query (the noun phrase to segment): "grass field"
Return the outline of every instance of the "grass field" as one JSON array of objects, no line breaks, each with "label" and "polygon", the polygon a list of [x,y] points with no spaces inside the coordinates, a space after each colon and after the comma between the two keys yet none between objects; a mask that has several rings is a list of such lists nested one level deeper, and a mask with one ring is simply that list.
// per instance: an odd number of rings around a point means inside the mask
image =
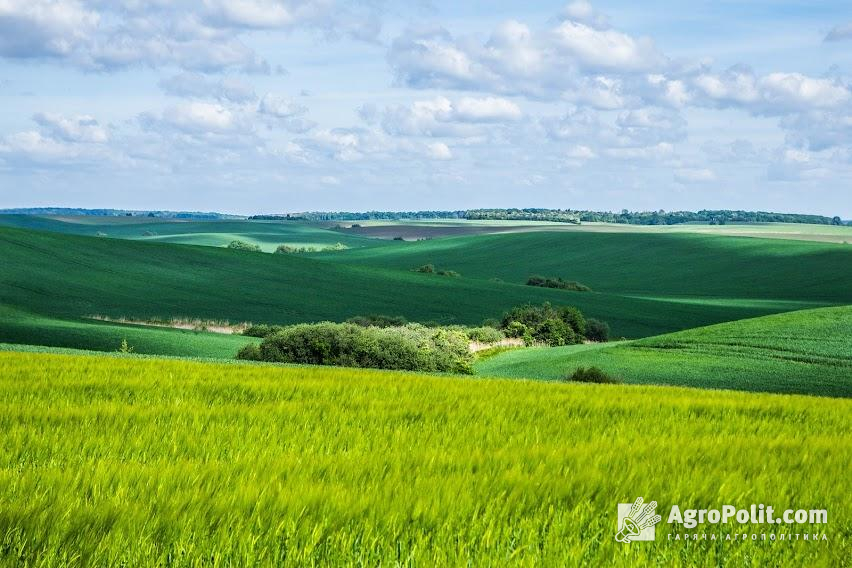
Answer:
[{"label": "grass field", "polygon": [[[0,244],[11,270],[0,274],[0,301],[8,307],[57,318],[76,318],[96,314],[130,318],[175,317],[282,323],[328,319],[338,321],[354,315],[372,313],[406,316],[410,320],[476,324],[520,303],[547,301],[576,305],[590,316],[609,321],[616,336],[643,337],[697,326],[808,307],[852,303],[852,246],[720,237],[545,233],[462,237],[412,243],[391,242],[385,246],[314,255],[271,255],[219,249],[90,237],[0,227]],[[596,290],[593,294],[531,288],[522,284],[531,273],[578,280]],[[461,279],[411,273],[411,268],[428,262],[463,273]]]},{"label": "grass field", "polygon": [[[484,379],[460,379],[371,371],[229,365],[98,357],[0,353],[0,424],[5,435],[0,456],[0,564],[7,566],[104,565],[419,565],[664,565],[837,566],[849,559],[852,525],[844,480],[852,457],[849,400],[707,391],[697,398],[694,390],[655,387],[578,385]],[[668,542],[675,526],[659,523],[656,543],[616,544],[616,502],[631,502],[639,495],[658,501],[660,509],[764,503],[780,508],[828,508],[830,524],[807,530],[827,533],[829,542]],[[725,534],[803,532],[802,526],[733,525],[699,525],[698,532]]]},{"label": "grass field", "polygon": [[233,358],[237,351],[249,342],[258,341],[250,337],[195,331],[81,320],[77,319],[58,319],[14,310],[0,306],[0,343],[5,342],[53,347],[72,347],[77,349],[109,352],[118,350],[123,340],[127,340],[134,353],[207,358]]},{"label": "grass field", "polygon": [[852,306],[793,312],[721,324],[615,345],[601,344],[513,350],[483,360],[476,365],[477,374],[521,378],[562,379],[579,367],[596,366],[629,383],[660,384],[787,393],[804,393],[831,396],[852,397]]}]

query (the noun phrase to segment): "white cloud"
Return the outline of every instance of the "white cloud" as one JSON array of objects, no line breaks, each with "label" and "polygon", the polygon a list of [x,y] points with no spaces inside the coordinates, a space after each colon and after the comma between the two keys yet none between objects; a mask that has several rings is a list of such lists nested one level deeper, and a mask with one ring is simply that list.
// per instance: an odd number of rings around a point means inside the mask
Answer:
[{"label": "white cloud", "polygon": [[466,97],[459,100],[454,106],[453,117],[462,122],[501,122],[514,121],[522,118],[522,112],[518,105],[506,99],[494,97],[478,98]]},{"label": "white cloud", "polygon": [[60,139],[70,142],[81,142],[104,143],[109,139],[108,131],[98,123],[94,117],[87,115],[80,115],[68,118],[52,113],[38,113],[33,116],[33,120],[48,132],[54,139]]},{"label": "white cloud", "polygon": [[87,69],[106,71],[134,66],[161,67],[175,65],[185,70],[210,71],[234,69],[246,72],[270,73],[270,65],[242,42],[242,37],[254,30],[288,31],[299,27],[318,30],[327,37],[344,36],[375,42],[380,27],[375,8],[368,4],[358,5],[340,4],[332,0],[251,0],[159,1],[153,2],[98,0],[1,0],[0,5],[0,57],[23,59],[46,59],[66,62]]},{"label": "white cloud", "polygon": [[466,97],[453,101],[445,97],[437,97],[431,100],[417,101],[409,105],[392,105],[385,109],[381,123],[384,130],[390,135],[449,137],[469,137],[483,134],[482,128],[488,123],[495,124],[515,122],[522,117],[522,112],[518,105],[506,99],[494,97],[478,98]]},{"label": "white cloud", "polygon": [[596,157],[595,153],[590,147],[583,145],[572,145],[566,153],[566,157],[576,160],[586,160],[591,159]]},{"label": "white cloud", "polygon": [[626,72],[656,69],[665,64],[665,59],[656,49],[652,41],[647,38],[636,39],[626,34],[613,30],[600,30],[579,22],[565,21],[553,31],[554,43],[560,52],[576,61],[580,66],[594,70],[612,70]]},{"label": "white cloud", "polygon": [[452,159],[453,155],[449,147],[445,143],[439,142],[427,144],[427,154],[430,158],[438,160],[447,160]]},{"label": "white cloud", "polygon": [[608,17],[595,10],[591,3],[586,0],[576,0],[565,7],[562,13],[563,19],[571,20],[582,23],[597,29],[605,29],[610,26]]}]

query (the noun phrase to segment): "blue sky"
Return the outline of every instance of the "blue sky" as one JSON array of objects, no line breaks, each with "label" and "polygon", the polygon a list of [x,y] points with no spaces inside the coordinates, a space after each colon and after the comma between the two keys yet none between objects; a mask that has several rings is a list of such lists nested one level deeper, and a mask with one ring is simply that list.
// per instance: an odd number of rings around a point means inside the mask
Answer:
[{"label": "blue sky", "polygon": [[727,208],[809,212],[852,217],[852,13],[847,2],[749,1],[649,2],[404,2],[316,0],[0,0],[0,207],[55,206],[212,210],[241,213],[313,210],[446,209],[481,207],[549,207],[620,210]]}]

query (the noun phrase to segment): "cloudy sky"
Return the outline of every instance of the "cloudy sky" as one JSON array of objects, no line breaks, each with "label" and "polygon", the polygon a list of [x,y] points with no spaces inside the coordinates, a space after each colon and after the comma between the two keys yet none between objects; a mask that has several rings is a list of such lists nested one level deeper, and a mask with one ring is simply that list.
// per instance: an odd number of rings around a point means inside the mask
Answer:
[{"label": "cloudy sky", "polygon": [[243,213],[311,210],[448,209],[479,207],[551,207],[618,210],[727,208],[809,212],[852,217],[852,14],[848,1],[820,2],[784,0],[600,1],[596,3],[303,0],[0,0],[0,207],[55,206],[209,210]]}]

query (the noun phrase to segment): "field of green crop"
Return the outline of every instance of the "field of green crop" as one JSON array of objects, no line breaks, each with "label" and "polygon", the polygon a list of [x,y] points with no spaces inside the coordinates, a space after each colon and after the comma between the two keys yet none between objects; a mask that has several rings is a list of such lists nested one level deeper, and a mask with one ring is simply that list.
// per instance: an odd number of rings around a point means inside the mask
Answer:
[{"label": "field of green crop", "polygon": [[[852,247],[833,244],[701,236],[556,233],[529,233],[440,239],[418,242],[393,242],[380,246],[313,255],[271,255],[202,247],[99,238],[0,227],[0,245],[11,270],[0,273],[0,301],[9,308],[69,320],[96,314],[137,319],[156,317],[188,317],[276,323],[342,319],[367,312],[404,316],[410,320],[476,324],[526,301],[576,305],[589,316],[608,321],[616,336],[643,337],[709,324],[810,307],[852,303]],[[532,273],[577,280],[593,288],[593,293],[576,293],[523,286]],[[463,274],[459,279],[412,273],[411,268],[427,263]]]},{"label": "field of green crop", "polygon": [[24,215],[0,215],[0,226],[6,226],[94,237],[100,235],[107,238],[124,239],[224,247],[234,240],[240,240],[258,245],[266,252],[272,252],[281,244],[319,248],[340,243],[352,248],[382,246],[384,242],[342,232],[333,231],[334,223],[281,222],[237,220],[198,221],[192,220],[169,220],[132,217],[43,217]]},{"label": "field of green crop", "polygon": [[[228,365],[81,356],[0,353],[0,527],[0,564],[7,566],[106,565],[270,565],[399,566],[677,565],[840,566],[850,558],[852,527],[845,479],[852,456],[849,400],[726,392],[635,386],[579,385],[488,379],[464,379],[360,370]],[[616,504],[641,496],[658,501],[660,509],[765,503],[780,508],[828,508],[826,526],[704,525],[699,532],[726,534],[822,532],[829,542],[668,541],[675,526],[659,523],[656,543],[616,543]]]},{"label": "field of green crop", "polygon": [[207,358],[233,358],[237,351],[248,343],[256,340],[246,336],[113,323],[92,320],[82,321],[78,319],[61,319],[13,310],[0,305],[0,343],[4,342],[55,347],[70,347],[78,349],[109,352],[120,349],[122,340],[126,340],[134,353]]},{"label": "field of green crop", "polygon": [[792,312],[721,324],[614,345],[602,344],[512,350],[481,361],[476,366],[477,374],[521,378],[562,379],[579,367],[596,366],[628,383],[660,384],[786,393],[799,393],[852,397],[852,306]]}]

